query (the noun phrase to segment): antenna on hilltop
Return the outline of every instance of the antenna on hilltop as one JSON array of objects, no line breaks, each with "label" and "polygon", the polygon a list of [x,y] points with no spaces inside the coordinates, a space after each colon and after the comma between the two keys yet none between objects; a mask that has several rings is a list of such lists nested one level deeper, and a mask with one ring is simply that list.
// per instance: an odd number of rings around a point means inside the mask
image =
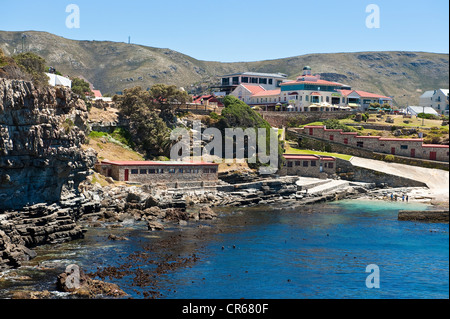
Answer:
[{"label": "antenna on hilltop", "polygon": [[131,38],[129,35],[128,40],[128,44],[130,44]]},{"label": "antenna on hilltop", "polygon": [[24,43],[27,36],[25,35],[27,34],[22,34],[21,38],[22,40],[22,53],[24,53]]}]

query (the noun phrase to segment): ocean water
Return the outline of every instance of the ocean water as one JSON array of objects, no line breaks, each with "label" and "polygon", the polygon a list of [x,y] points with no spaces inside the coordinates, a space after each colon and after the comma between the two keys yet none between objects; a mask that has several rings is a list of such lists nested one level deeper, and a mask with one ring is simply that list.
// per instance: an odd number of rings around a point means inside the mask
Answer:
[{"label": "ocean water", "polygon": [[[133,298],[147,298],[146,291],[158,292],[157,298],[174,299],[244,298],[251,299],[305,299],[416,298],[449,298],[449,224],[397,221],[398,209],[427,209],[427,205],[416,203],[350,200],[324,204],[294,207],[286,206],[219,209],[220,218],[210,222],[189,222],[188,226],[173,225],[162,232],[149,232],[143,223],[128,222],[122,229],[89,228],[84,239],[54,246],[44,246],[37,249],[38,257],[16,272],[17,276],[29,276],[28,280],[0,280],[0,297],[7,298],[16,289],[42,289],[53,290],[56,277],[69,263],[76,262],[88,273],[114,266],[124,275],[105,277],[105,281],[116,283]],[[368,288],[365,281],[371,273],[366,271],[367,265],[377,265],[379,270],[379,288]],[[128,237],[129,241],[112,241],[107,238],[110,233]],[[160,263],[166,264],[167,271],[158,271]],[[195,261],[185,259],[196,256]]]}]

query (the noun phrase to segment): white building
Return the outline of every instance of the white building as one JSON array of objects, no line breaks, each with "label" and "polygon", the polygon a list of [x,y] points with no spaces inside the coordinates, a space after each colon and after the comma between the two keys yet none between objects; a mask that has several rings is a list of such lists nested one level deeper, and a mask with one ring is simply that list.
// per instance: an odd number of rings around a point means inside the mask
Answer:
[{"label": "white building", "polygon": [[438,89],[434,90],[427,91],[420,96],[420,100],[419,105],[422,106],[426,106],[431,107],[436,110],[436,112],[442,115],[449,115],[449,89]]},{"label": "white building", "polygon": [[266,91],[266,89],[262,86],[258,84],[240,84],[229,94],[236,97],[247,104],[251,104],[251,97],[255,94]]},{"label": "white building", "polygon": [[49,85],[54,86],[60,85],[65,86],[71,88],[71,85],[72,81],[68,78],[51,73],[45,73],[49,78]]},{"label": "white building", "polygon": [[221,82],[219,86],[215,87],[222,92],[229,94],[237,88],[241,84],[248,85],[258,85],[262,86],[266,90],[271,90],[279,88],[282,83],[287,80],[287,75],[280,73],[268,73],[246,72],[242,72],[244,73],[239,73],[224,75],[221,78]]},{"label": "white building", "polygon": [[408,106],[406,109],[406,113],[415,116],[422,113],[435,115],[438,116],[439,116],[439,112],[438,114],[435,109],[429,106]]}]

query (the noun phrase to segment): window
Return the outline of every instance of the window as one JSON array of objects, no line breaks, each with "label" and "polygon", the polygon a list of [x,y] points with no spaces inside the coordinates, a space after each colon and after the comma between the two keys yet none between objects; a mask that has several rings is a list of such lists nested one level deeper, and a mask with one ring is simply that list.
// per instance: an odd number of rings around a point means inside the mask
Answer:
[{"label": "window", "polygon": [[267,79],[265,78],[259,78],[259,84],[267,84]]},{"label": "window", "polygon": [[305,97],[305,101],[309,101],[309,96],[307,94]]},{"label": "window", "polygon": [[140,169],[140,174],[147,174],[147,169]]},{"label": "window", "polygon": [[242,77],[241,80],[242,83],[249,83],[249,78],[247,77]]},{"label": "window", "polygon": [[148,172],[148,174],[155,174],[156,172],[156,170],[154,169],[149,169]]},{"label": "window", "polygon": [[316,161],[311,161],[311,166],[314,167],[316,166]]},{"label": "window", "polygon": [[359,147],[363,148],[363,142],[362,141],[358,141],[357,143],[357,147]]},{"label": "window", "polygon": [[232,80],[232,84],[234,85],[238,85],[239,83],[239,77],[233,77]]},{"label": "window", "polygon": [[289,161],[287,163],[288,168],[289,167],[293,167],[293,162]]},{"label": "window", "polygon": [[131,174],[138,174],[139,170],[138,172],[138,169],[131,169]]},{"label": "window", "polygon": [[273,84],[273,79],[268,79],[268,84],[271,85]]},{"label": "window", "polygon": [[176,169],[171,168],[173,169],[168,169],[168,172],[172,174],[176,172]]},{"label": "window", "polygon": [[300,161],[295,161],[295,166],[300,166]]},{"label": "window", "polygon": [[183,173],[183,169],[181,167],[178,171],[179,173]]},{"label": "window", "polygon": [[328,163],[325,163],[324,166],[326,169],[328,167]]},{"label": "window", "polygon": [[157,173],[159,174],[163,174],[164,173],[164,169],[157,169]]},{"label": "window", "polygon": [[226,86],[229,85],[229,78],[222,78],[222,85]]},{"label": "window", "polygon": [[333,163],[329,163],[328,166],[328,168],[333,168],[334,164]]},{"label": "window", "polygon": [[329,102],[329,96],[326,96],[326,102]]},{"label": "window", "polygon": [[408,145],[401,145],[400,148],[405,150],[408,149]]},{"label": "window", "polygon": [[308,167],[308,163],[310,162],[306,161],[303,161],[303,167]]},{"label": "window", "polygon": [[251,83],[253,83],[257,84],[258,82],[258,78],[251,78]]}]

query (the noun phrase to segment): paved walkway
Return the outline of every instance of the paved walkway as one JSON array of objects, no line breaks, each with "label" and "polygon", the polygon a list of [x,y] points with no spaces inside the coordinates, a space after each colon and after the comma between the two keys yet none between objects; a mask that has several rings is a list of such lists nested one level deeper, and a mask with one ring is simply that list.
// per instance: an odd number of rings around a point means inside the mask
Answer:
[{"label": "paved walkway", "polygon": [[354,157],[350,160],[353,165],[370,169],[415,180],[425,183],[428,187],[431,195],[440,201],[449,201],[449,171],[421,167],[395,163],[389,163],[382,161],[356,157]]}]

